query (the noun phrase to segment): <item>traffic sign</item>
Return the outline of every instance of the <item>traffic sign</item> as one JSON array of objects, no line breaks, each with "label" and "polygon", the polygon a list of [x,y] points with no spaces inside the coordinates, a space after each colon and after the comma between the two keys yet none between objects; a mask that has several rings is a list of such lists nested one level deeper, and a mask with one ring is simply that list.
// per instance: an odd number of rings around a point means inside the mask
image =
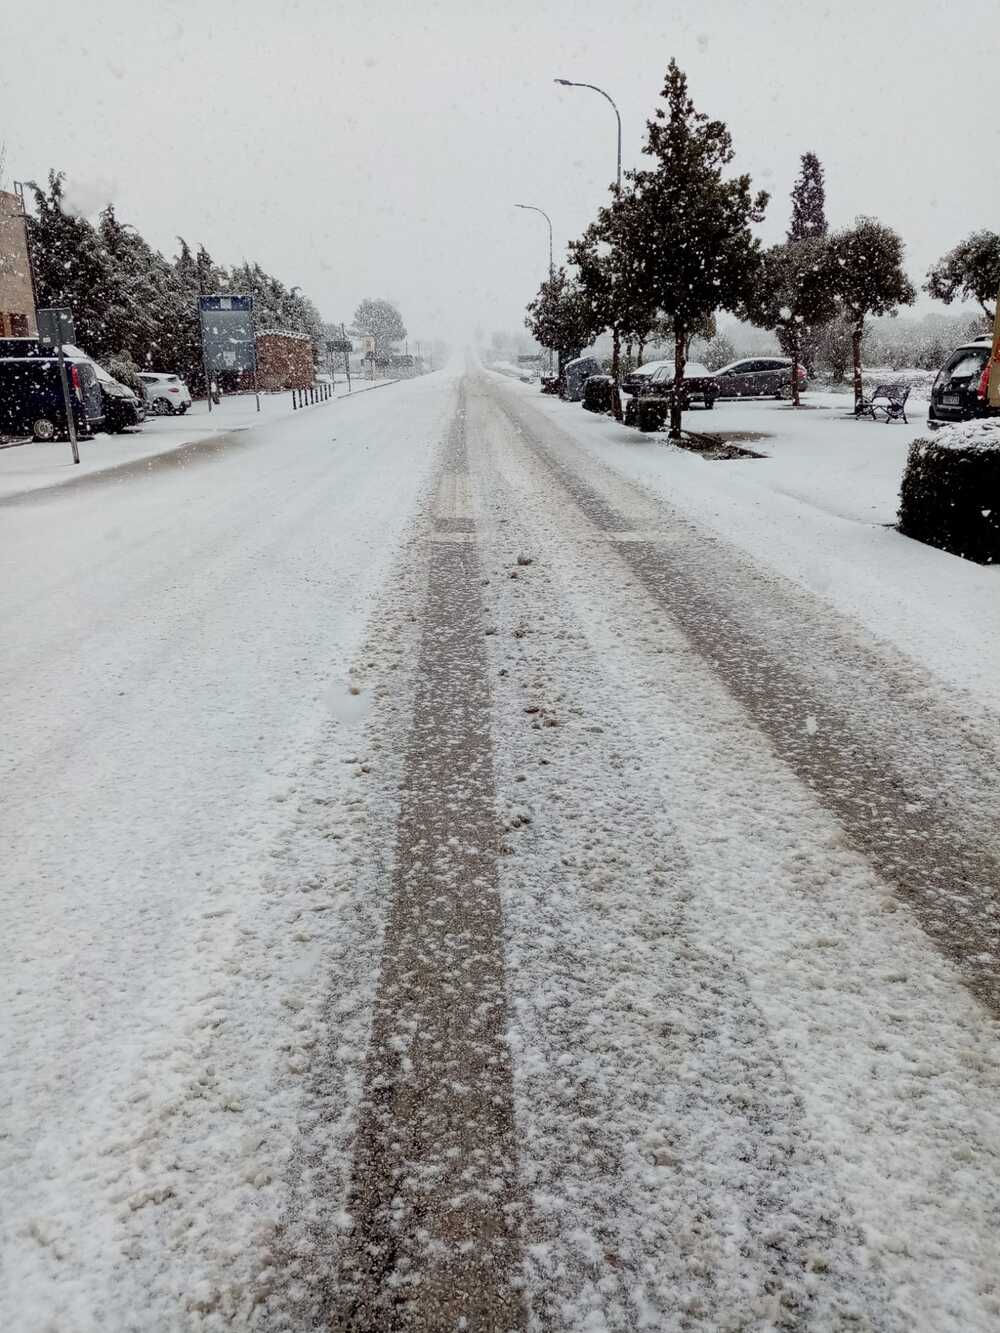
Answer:
[{"label": "traffic sign", "polygon": [[55,347],[61,344],[76,344],[74,321],[71,309],[67,307],[37,309],[36,315],[39,341],[43,346]]}]

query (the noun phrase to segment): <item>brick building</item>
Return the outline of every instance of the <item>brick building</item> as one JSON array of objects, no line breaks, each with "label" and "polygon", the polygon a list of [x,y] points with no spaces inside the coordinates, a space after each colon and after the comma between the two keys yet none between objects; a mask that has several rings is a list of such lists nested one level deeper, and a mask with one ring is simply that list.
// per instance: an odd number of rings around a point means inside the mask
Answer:
[{"label": "brick building", "polygon": [[258,333],[257,338],[258,381],[260,389],[269,391],[311,387],[314,382],[314,363],[312,341],[306,336],[280,333]]},{"label": "brick building", "polygon": [[37,332],[33,294],[27,246],[26,226],[18,196],[0,190],[0,336],[29,336]]}]

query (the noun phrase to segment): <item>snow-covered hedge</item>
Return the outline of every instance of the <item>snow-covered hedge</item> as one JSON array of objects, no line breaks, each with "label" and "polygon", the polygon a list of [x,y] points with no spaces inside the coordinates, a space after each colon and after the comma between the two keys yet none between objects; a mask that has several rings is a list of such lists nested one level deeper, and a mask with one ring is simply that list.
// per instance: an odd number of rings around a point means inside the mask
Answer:
[{"label": "snow-covered hedge", "polygon": [[917,439],[911,445],[901,487],[899,527],[904,534],[979,563],[1000,563],[1000,419],[978,420],[942,429],[934,439]]}]

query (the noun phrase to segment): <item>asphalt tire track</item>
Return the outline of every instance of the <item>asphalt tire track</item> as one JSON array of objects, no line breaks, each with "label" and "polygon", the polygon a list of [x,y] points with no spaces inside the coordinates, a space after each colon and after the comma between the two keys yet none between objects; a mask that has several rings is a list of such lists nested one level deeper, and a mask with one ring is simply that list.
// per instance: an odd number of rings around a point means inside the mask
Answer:
[{"label": "asphalt tire track", "polygon": [[467,506],[464,394],[460,398],[443,454],[439,511],[433,520],[412,732],[404,766],[390,908],[383,951],[341,1248],[326,1323],[341,1330],[518,1330],[526,1323],[518,1289],[520,1210],[518,1199],[511,1063],[506,1041],[507,1018],[501,913],[496,870],[498,843],[490,709],[474,520]]}]

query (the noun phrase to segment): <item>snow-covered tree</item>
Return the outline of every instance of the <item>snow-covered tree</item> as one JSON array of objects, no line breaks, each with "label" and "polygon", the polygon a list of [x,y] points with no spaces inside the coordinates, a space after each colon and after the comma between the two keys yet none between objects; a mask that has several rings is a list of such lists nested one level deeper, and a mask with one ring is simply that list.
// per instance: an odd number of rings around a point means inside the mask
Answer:
[{"label": "snow-covered tree", "polygon": [[903,268],[903,241],[897,233],[874,218],[859,216],[854,227],[840,231],[830,238],[832,260],[837,267],[836,291],[841,307],[851,323],[855,402],[862,398],[861,347],[868,316],[894,315],[900,305],[912,305],[917,295]]},{"label": "snow-covered tree", "polygon": [[735,347],[731,340],[724,334],[717,332],[713,337],[709,339],[700,358],[709,370],[717,370],[735,360],[737,356]]},{"label": "snow-covered tree", "polygon": [[1000,289],[1000,234],[987,230],[981,230],[973,233],[947,253],[928,273],[924,289],[934,298],[950,305],[955,299],[978,302],[989,322],[995,319],[997,294]]},{"label": "snow-covered tree", "polygon": [[64,173],[50,171],[47,190],[31,182],[36,213],[28,216],[27,223],[39,305],[43,307],[66,306],[72,310],[77,339],[86,350],[99,357],[113,351],[114,330],[107,327],[107,317],[114,292],[112,264],[90,221],[64,208]]},{"label": "snow-covered tree", "polygon": [[354,329],[359,334],[372,337],[375,341],[375,360],[388,359],[393,343],[404,340],[407,331],[399,311],[391,302],[380,298],[366,298],[359,303],[354,315]]},{"label": "snow-covered tree", "polygon": [[818,235],[772,247],[763,254],[758,286],[746,308],[750,318],[760,326],[775,329],[782,347],[792,359],[790,386],[794,406],[799,407],[799,386],[798,371],[802,341],[837,314],[840,268],[827,237]]},{"label": "snow-covered tree", "polygon": [[606,308],[595,306],[591,296],[583,290],[580,284],[570,279],[561,266],[551,277],[543,282],[536,297],[528,306],[525,325],[542,347],[557,351],[560,374],[566,362],[580,354],[606,326]]},{"label": "snow-covered tree", "polygon": [[792,210],[791,223],[786,237],[789,242],[826,236],[828,228],[825,212],[825,189],[823,168],[817,156],[810,151],[801,156],[800,172],[791,192]]},{"label": "snow-covered tree", "polygon": [[[661,96],[664,103],[647,124],[646,154],[655,160],[654,168],[628,174],[636,194],[636,211],[642,223],[643,280],[655,300],[656,308],[673,321],[676,384],[682,381],[690,334],[718,309],[737,310],[750,296],[759,267],[759,242],[751,235],[750,224],[761,220],[769,196],[762,191],[753,196],[748,174],[725,180],[723,172],[733,159],[732,139],[725,124],[697,112],[688,91],[687,78],[672,59]],[[679,395],[671,407],[670,434],[677,438],[682,424]]]}]

